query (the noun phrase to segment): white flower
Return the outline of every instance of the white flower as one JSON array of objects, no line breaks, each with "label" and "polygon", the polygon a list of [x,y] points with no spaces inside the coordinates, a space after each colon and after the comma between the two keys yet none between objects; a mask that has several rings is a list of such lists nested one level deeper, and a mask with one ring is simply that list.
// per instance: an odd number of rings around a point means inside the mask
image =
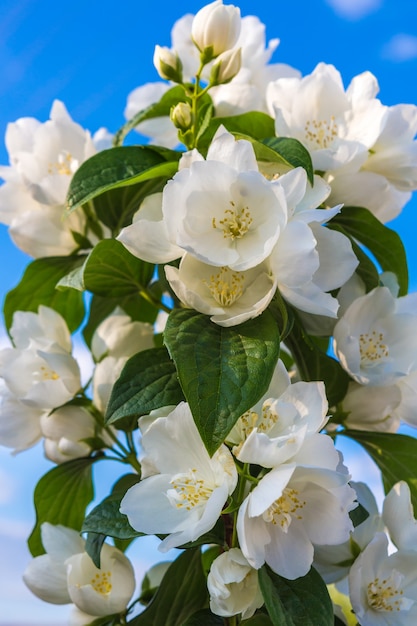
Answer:
[{"label": "white flower", "polygon": [[169,48],[156,45],[155,48],[153,60],[155,67],[161,77],[167,80],[172,80],[176,82],[181,82],[182,78],[182,65],[178,55],[171,51]]},{"label": "white flower", "polygon": [[377,287],[369,293],[356,299],[348,308],[334,328],[334,349],[342,365],[358,383],[381,386],[393,384],[417,369],[417,340],[416,327],[417,321],[415,293],[395,300],[387,287]]},{"label": "white flower", "polygon": [[40,420],[44,411],[41,409],[29,407],[18,400],[15,395],[11,393],[3,382],[0,386],[0,444],[13,449],[14,454],[29,448],[37,443],[42,436],[42,432],[40,424]]},{"label": "white flower", "polygon": [[327,436],[322,436],[316,449],[309,450],[309,458],[304,465],[293,463],[284,464],[272,470],[262,478],[240,507],[238,515],[237,528],[240,547],[251,566],[258,570],[265,562],[278,574],[292,580],[307,574],[313,561],[314,544],[322,544],[335,545],[347,540],[350,532],[353,528],[348,513],[354,507],[355,493],[348,485],[349,475],[344,472],[323,467],[323,461],[331,465],[322,455],[327,453],[320,444]]},{"label": "white flower", "polygon": [[10,392],[21,402],[31,407],[39,409],[51,409],[66,403],[78,392],[81,386],[79,366],[70,353],[71,347],[70,335],[65,322],[61,316],[50,308],[40,306],[37,314],[30,312],[15,312],[11,329],[11,335],[17,348],[6,348],[0,351],[0,374],[3,378]]},{"label": "white flower", "polygon": [[262,262],[271,252],[286,221],[286,205],[283,189],[278,182],[266,180],[259,172],[254,152],[250,143],[244,140],[236,140],[221,126],[211,144],[205,161],[193,160],[189,168],[182,168],[164,188],[162,210],[170,241],[205,263],[217,266],[227,266],[238,271],[244,271]]},{"label": "white flower", "polygon": [[133,567],[125,555],[119,550],[107,544],[102,544],[100,570],[96,567],[86,552],[75,554],[66,560],[68,592],[72,602],[82,611],[88,614],[96,616],[104,616],[124,612],[133,594],[135,587],[135,581]]},{"label": "white flower", "polygon": [[87,456],[91,450],[91,446],[82,440],[95,437],[96,431],[96,422],[90,413],[81,407],[71,406],[66,406],[47,414],[42,414],[40,422],[43,436],[45,437],[44,446],[45,454],[47,458],[56,463],[61,463],[73,459]]},{"label": "white flower", "polygon": [[236,325],[260,315],[269,304],[275,292],[276,288],[267,263],[262,263],[251,269],[240,272],[235,271],[225,266],[219,268],[208,265],[194,258],[188,254],[184,254],[178,269],[169,265],[165,267],[166,276],[172,288],[182,303],[200,312],[211,316],[212,321],[222,326],[231,326]]},{"label": "white flower", "polygon": [[207,60],[214,58],[223,52],[230,49],[235,45],[240,33],[241,23],[240,12],[239,8],[232,5],[223,5],[222,0],[216,0],[201,9],[195,16],[192,23],[191,33],[193,41],[203,54],[206,50]]},{"label": "white flower", "polygon": [[182,403],[167,416],[156,419],[147,429],[142,437],[142,445],[146,456],[160,473],[148,477],[128,490],[121,503],[120,511],[128,516],[129,522],[135,530],[149,534],[168,534],[158,549],[165,551],[196,539],[212,528],[215,524],[228,497],[234,490],[237,480],[237,474],[233,459],[227,448],[223,444],[211,458],[207,452],[200,437],[187,404]]},{"label": "white flower", "polygon": [[417,551],[399,551],[389,556],[387,551],[388,539],[384,533],[377,533],[374,538],[360,555],[352,566],[349,576],[350,599],[357,619],[362,626],[414,626],[417,619]]},{"label": "white flower", "polygon": [[58,604],[74,603],[79,610],[91,616],[104,616],[125,611],[127,605],[133,593],[135,586],[134,572],[129,560],[117,549],[104,543],[101,552],[101,569],[96,568],[91,559],[84,550],[85,543],[77,531],[59,525],[55,526],[44,522],[41,527],[42,543],[47,553],[34,558],[25,571],[23,577],[24,581],[31,591],[46,602]]},{"label": "white flower", "polygon": [[393,433],[397,432],[400,425],[400,417],[401,391],[398,385],[389,385],[380,387],[376,387],[368,385],[361,385],[355,382],[349,384],[346,395],[341,404],[342,411],[346,413],[347,415],[343,422],[348,427],[352,429]]},{"label": "white flower", "polygon": [[230,616],[241,614],[242,619],[248,619],[255,613],[256,609],[261,607],[264,602],[258,581],[258,572],[250,566],[239,548],[233,548],[221,554],[213,561],[207,579],[207,584],[210,596],[210,608],[213,613],[220,616]]},{"label": "white flower", "polygon": [[383,519],[388,529],[391,540],[399,550],[410,550],[417,551],[417,522],[414,515],[413,506],[411,500],[411,494],[409,486],[405,481],[400,481],[394,485],[385,498],[383,506]]},{"label": "white flower", "polygon": [[210,76],[210,83],[217,85],[230,82],[238,73],[241,67],[241,48],[229,50],[222,53],[218,58],[212,68]]},{"label": "white flower", "polygon": [[133,356],[137,352],[153,347],[153,329],[150,324],[132,320],[120,307],[116,307],[112,314],[103,320],[96,329],[92,337],[91,348],[95,361],[101,360],[105,356],[111,356],[116,358]]},{"label": "white flower", "polygon": [[379,89],[375,78],[368,72],[355,77],[345,93],[341,76],[334,66],[320,63],[311,74],[303,78],[283,78],[269,84],[267,96],[271,113],[275,114],[276,135],[292,137],[301,141],[311,154],[314,168],[323,171],[332,170],[355,160],[362,162],[366,157],[369,149],[375,142],[381,131],[384,118],[384,107],[374,98]]}]

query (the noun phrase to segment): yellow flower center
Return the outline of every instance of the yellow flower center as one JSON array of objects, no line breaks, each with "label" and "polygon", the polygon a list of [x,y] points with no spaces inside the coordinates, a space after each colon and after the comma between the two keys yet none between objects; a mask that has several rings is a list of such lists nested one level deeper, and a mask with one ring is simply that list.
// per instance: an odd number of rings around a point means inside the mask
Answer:
[{"label": "yellow flower center", "polygon": [[58,380],[60,377],[55,371],[41,364],[40,369],[39,376],[41,380]]},{"label": "yellow flower center", "polygon": [[383,333],[379,333],[374,330],[372,333],[362,333],[359,337],[359,346],[361,361],[362,365],[367,363],[370,364],[377,362],[381,360],[389,355],[389,351],[387,346],[384,342],[384,337]]},{"label": "yellow flower center", "polygon": [[279,525],[284,532],[287,532],[293,517],[297,519],[302,519],[302,517],[299,513],[306,504],[306,501],[299,499],[299,493],[296,489],[290,488],[285,488],[283,491],[282,496],[273,503],[263,514],[263,519],[275,525]]},{"label": "yellow flower center", "polygon": [[70,153],[61,153],[58,157],[57,162],[49,164],[48,169],[48,173],[53,175],[54,174],[72,176],[73,172],[72,165],[74,159]]},{"label": "yellow flower center", "polygon": [[102,595],[107,595],[111,592],[112,588],[111,579],[111,571],[104,572],[100,571],[91,579],[90,583],[95,591]]},{"label": "yellow flower center", "polygon": [[178,474],[172,478],[171,483],[176,493],[171,494],[171,499],[177,508],[185,508],[189,510],[202,503],[207,501],[211,495],[213,490],[211,487],[208,487],[203,479],[199,477],[196,469],[191,469],[187,472]]},{"label": "yellow flower center", "polygon": [[265,402],[262,408],[262,414],[261,419],[258,425],[258,431],[266,433],[270,431],[274,425],[278,422],[279,417],[277,413],[271,410],[271,407]]},{"label": "yellow flower center", "polygon": [[224,218],[217,223],[216,218],[212,217],[212,227],[215,229],[219,229],[223,231],[223,237],[231,239],[233,241],[236,239],[241,238],[247,233],[253,221],[248,207],[236,208],[235,203],[230,200],[231,209],[226,209],[224,212]]},{"label": "yellow flower center", "polygon": [[403,595],[403,591],[396,588],[392,583],[393,582],[389,579],[380,580],[377,576],[372,582],[368,584],[367,589],[368,603],[371,608],[377,611],[386,611],[390,612],[395,611],[400,611],[404,599],[400,597]]},{"label": "yellow flower center", "polygon": [[245,278],[244,273],[238,272],[234,272],[225,266],[220,268],[219,273],[211,275],[209,282],[203,281],[210,291],[211,295],[218,304],[223,307],[229,307],[243,295],[243,286]]},{"label": "yellow flower center", "polygon": [[308,144],[314,148],[325,149],[329,147],[333,142],[333,141],[338,134],[338,127],[336,122],[334,116],[331,116],[329,121],[325,120],[312,120],[307,121],[304,128],[305,134],[305,138]]}]

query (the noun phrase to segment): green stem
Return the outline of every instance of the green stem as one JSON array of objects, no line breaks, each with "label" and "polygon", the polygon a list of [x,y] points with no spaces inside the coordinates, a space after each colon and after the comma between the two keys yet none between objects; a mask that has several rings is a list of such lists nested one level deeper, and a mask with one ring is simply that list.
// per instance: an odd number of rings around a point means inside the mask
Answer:
[{"label": "green stem", "polygon": [[149,303],[157,308],[161,309],[169,314],[170,313],[172,309],[157,299],[152,296],[146,289],[140,289],[139,292],[140,296]]},{"label": "green stem", "polygon": [[245,475],[249,474],[249,468],[248,464],[244,464],[242,469],[242,473],[239,478],[238,492],[237,497],[237,503],[238,507],[233,515],[233,527],[231,543],[231,548],[237,547],[238,543],[237,532],[237,519],[238,513],[240,506],[244,499],[245,492],[247,480],[246,481]]}]

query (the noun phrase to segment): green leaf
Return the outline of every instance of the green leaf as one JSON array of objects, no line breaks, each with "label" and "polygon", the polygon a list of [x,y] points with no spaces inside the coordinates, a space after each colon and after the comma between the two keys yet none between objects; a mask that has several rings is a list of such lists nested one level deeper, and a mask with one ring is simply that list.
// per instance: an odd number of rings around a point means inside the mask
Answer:
[{"label": "green leaf", "polygon": [[141,614],[128,623],[132,626],[183,626],[184,622],[198,611],[207,605],[208,595],[206,581],[203,571],[200,550],[185,550],[171,565],[167,571],[156,594],[147,609]]},{"label": "green leaf", "polygon": [[113,423],[121,418],[133,416],[138,417],[163,406],[176,405],[184,399],[182,391],[178,381],[176,369],[165,348],[155,348],[139,352],[128,360],[121,373],[119,378],[114,385],[107,409],[106,416],[107,425]]},{"label": "green leaf", "polygon": [[104,297],[117,298],[135,295],[145,290],[153,275],[154,266],[133,256],[120,242],[112,239],[107,239],[98,243],[90,254],[85,264],[83,277],[85,288],[93,293]]},{"label": "green leaf", "polygon": [[199,149],[203,146],[207,148],[211,142],[218,128],[222,125],[231,133],[244,135],[250,138],[255,138],[259,141],[272,136],[275,134],[275,129],[274,120],[268,115],[264,113],[253,111],[255,112],[245,113],[239,115],[226,117],[213,117],[206,131],[201,138],[199,145]]},{"label": "green leaf", "polygon": [[55,525],[60,524],[76,530],[81,530],[87,506],[93,498],[94,494],[91,473],[91,465],[100,457],[89,457],[66,462],[52,469],[39,480],[34,492],[34,501],[36,513],[36,524],[28,540],[28,545],[32,555],[37,556],[45,552],[41,541],[40,528],[42,523],[47,522]]},{"label": "green leaf", "polygon": [[241,623],[241,626],[272,626],[272,623],[270,618],[266,614],[262,613],[257,613],[252,617],[247,620],[243,620]]},{"label": "green leaf", "polygon": [[172,153],[174,160],[166,161],[158,151],[146,146],[122,146],[101,151],[83,163],[75,173],[71,181],[67,196],[67,210],[72,211],[105,192],[120,187],[127,186],[153,179],[162,178],[170,178],[177,172],[180,153]]},{"label": "green leaf", "polygon": [[213,454],[221,444],[239,417],[256,403],[267,390],[279,355],[280,338],[277,326],[271,314],[267,311],[255,319],[235,327],[225,328],[215,324],[206,316],[191,310],[176,309],[169,315],[164,335],[165,342],[176,365],[180,382],[200,434],[209,454]]},{"label": "green leaf", "polygon": [[264,565],[259,571],[259,582],[267,610],[272,622],[273,626],[333,626],[334,620],[332,603],[325,583],[318,573],[312,568],[308,574],[295,580],[288,580],[276,574]]},{"label": "green leaf", "polygon": [[209,609],[202,609],[193,614],[190,618],[183,622],[181,626],[224,626],[224,622],[223,618],[213,614]]},{"label": "green leaf", "polygon": [[101,550],[105,540],[106,535],[94,533],[88,533],[85,544],[85,550],[90,557],[96,567],[100,569],[101,561]]},{"label": "green leaf", "polygon": [[314,170],[310,154],[306,148],[297,139],[284,137],[271,137],[263,139],[262,143],[285,160],[289,164],[293,167],[300,167],[304,168],[307,174],[307,178],[312,186],[314,183]]},{"label": "green leaf", "polygon": [[83,330],[83,336],[87,345],[90,346],[94,332],[100,323],[114,311],[117,307],[121,307],[126,314],[130,316],[132,320],[137,321],[147,322],[151,324],[155,322],[158,312],[158,308],[140,296],[135,294],[121,298],[109,298],[93,295],[91,301],[88,321]]},{"label": "green leaf", "polygon": [[84,315],[84,307],[82,294],[74,290],[59,291],[56,287],[60,280],[82,264],[85,258],[84,256],[69,256],[67,257],[49,257],[35,260],[28,265],[22,279],[18,285],[7,294],[4,306],[5,325],[9,330],[12,323],[13,315],[16,311],[26,311],[37,312],[39,305],[45,305],[59,312],[64,318],[71,332],[75,331],[82,322]]},{"label": "green leaf", "polygon": [[400,286],[399,295],[401,296],[406,294],[408,290],[408,270],[405,250],[401,239],[397,233],[381,223],[369,210],[359,207],[348,207],[343,207],[342,211],[331,220],[330,224],[334,223],[343,227],[346,232],[348,233],[372,252],[384,271],[393,271],[396,275]]},{"label": "green leaf", "polygon": [[414,509],[417,513],[417,439],[409,436],[396,433],[385,433],[347,430],[340,435],[348,437],[358,442],[368,453],[375,462],[381,471],[386,494],[392,488],[394,484],[401,480],[406,481],[410,487],[411,497]]},{"label": "green leaf", "polygon": [[[143,534],[136,531],[130,526],[127,516],[123,514],[119,511],[121,501],[125,493],[116,493],[107,497],[92,510],[86,517],[82,526],[82,532],[86,532],[121,539],[130,539],[136,537],[143,536]],[[136,483],[140,477],[136,474]]]},{"label": "green leaf", "polygon": [[[294,312],[294,322],[291,331],[285,341],[287,346],[290,351],[304,381],[324,381],[328,400],[330,406],[334,406],[345,397],[350,378],[338,361],[328,355],[318,344],[315,338],[310,337],[305,331],[301,323]],[[326,340],[326,349],[328,344],[328,340]]]}]

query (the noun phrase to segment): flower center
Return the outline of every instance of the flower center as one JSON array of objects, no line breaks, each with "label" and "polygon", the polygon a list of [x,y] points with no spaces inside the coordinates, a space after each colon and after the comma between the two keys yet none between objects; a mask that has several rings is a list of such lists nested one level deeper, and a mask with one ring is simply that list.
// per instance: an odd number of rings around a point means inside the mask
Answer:
[{"label": "flower center", "polygon": [[229,307],[243,295],[243,285],[245,278],[243,273],[230,271],[230,269],[224,266],[220,268],[219,273],[211,275],[210,282],[203,281],[210,291],[211,295],[218,304],[223,307]]},{"label": "flower center", "polygon": [[338,127],[336,122],[334,116],[330,116],[330,121],[324,120],[311,120],[307,121],[304,128],[306,141],[314,148],[323,149],[328,148],[333,142],[333,141],[338,134]]},{"label": "flower center", "polygon": [[236,208],[234,201],[230,201],[231,209],[226,209],[224,212],[224,218],[220,221],[218,226],[216,220],[213,216],[212,223],[213,228],[223,230],[223,238],[230,238],[232,241],[236,239],[241,238],[247,233],[253,221],[248,207]]},{"label": "flower center", "polygon": [[391,578],[382,580],[382,582],[378,577],[368,584],[367,589],[368,603],[371,608],[377,611],[386,611],[390,612],[395,611],[400,611],[403,607],[404,601],[407,603],[406,599],[401,597],[404,591],[398,588]]},{"label": "flower center", "polygon": [[55,371],[44,365],[41,365],[39,371],[40,372],[35,373],[35,378],[39,379],[43,381],[50,380],[59,380],[60,377]]},{"label": "flower center", "polygon": [[73,169],[73,165],[74,159],[70,153],[62,153],[58,156],[58,160],[54,163],[49,163],[48,170],[48,174],[55,174],[71,176],[74,172]]},{"label": "flower center", "polygon": [[383,343],[384,339],[383,333],[379,333],[374,330],[372,333],[362,333],[359,337],[359,346],[361,361],[361,365],[372,364],[381,360],[389,355],[389,351],[387,345]]},{"label": "flower center", "polygon": [[95,591],[102,595],[106,595],[110,593],[112,589],[111,578],[111,571],[103,572],[99,571],[91,580],[90,583]]},{"label": "flower center", "polygon": [[258,425],[258,431],[266,433],[270,431],[272,428],[278,421],[279,416],[276,412],[272,411],[270,406],[265,402],[262,408],[262,414],[261,419]]},{"label": "flower center", "polygon": [[280,526],[284,532],[287,532],[292,520],[293,515],[297,519],[302,519],[302,517],[299,513],[307,502],[299,499],[299,493],[296,489],[290,488],[285,488],[283,491],[282,496],[273,503],[263,514],[263,519],[267,522]]},{"label": "flower center", "polygon": [[168,492],[168,496],[172,504],[178,508],[185,508],[189,511],[196,506],[207,501],[211,496],[213,489],[206,485],[205,481],[199,477],[196,469],[190,469],[189,471],[175,475],[170,482],[174,489]]}]

